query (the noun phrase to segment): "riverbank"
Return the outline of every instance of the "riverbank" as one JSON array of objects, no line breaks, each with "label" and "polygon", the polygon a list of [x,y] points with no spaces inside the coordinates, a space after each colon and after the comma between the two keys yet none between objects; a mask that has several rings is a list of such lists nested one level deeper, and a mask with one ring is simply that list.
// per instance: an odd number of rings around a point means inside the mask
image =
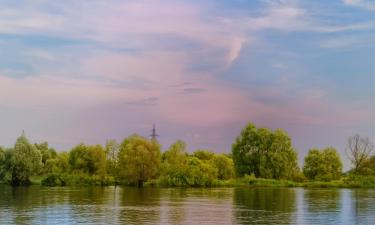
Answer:
[{"label": "riverbank", "polygon": [[[212,184],[204,186],[201,185],[197,186],[176,186],[166,185],[160,182],[160,180],[151,180],[144,183],[145,187],[198,187],[202,188],[227,187],[293,187],[316,188],[375,188],[375,176],[345,176],[339,180],[327,182],[321,181],[312,181],[298,182],[286,180],[256,178],[252,176],[246,176],[242,178],[223,180],[215,180]],[[132,186],[125,183],[116,182],[112,179],[108,178],[104,181],[100,181],[98,178],[82,179],[82,177],[75,177],[77,178],[68,177],[71,179],[69,182],[53,181],[46,182],[46,178],[41,176],[35,176],[30,178],[31,185],[50,186],[52,187],[57,186],[113,186],[115,185]]]}]

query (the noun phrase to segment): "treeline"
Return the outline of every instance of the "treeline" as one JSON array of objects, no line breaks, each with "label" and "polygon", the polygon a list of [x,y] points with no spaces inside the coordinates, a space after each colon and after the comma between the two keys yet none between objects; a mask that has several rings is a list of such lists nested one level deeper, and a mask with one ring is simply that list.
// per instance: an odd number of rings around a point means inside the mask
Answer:
[{"label": "treeline", "polygon": [[254,124],[250,123],[245,127],[237,138],[232,147],[232,155],[235,167],[237,177],[245,176],[252,173],[256,178],[263,178],[281,180],[288,180],[298,182],[324,182],[337,181],[338,186],[368,186],[375,187],[375,156],[372,155],[374,146],[369,139],[356,135],[348,138],[347,146],[345,150],[348,158],[352,164],[352,169],[344,173],[341,157],[335,148],[329,146],[323,149],[311,148],[304,160],[303,169],[298,167],[296,150],[292,146],[291,139],[286,132],[280,129],[273,131],[266,128],[257,128]]},{"label": "treeline", "polygon": [[256,179],[268,179],[301,182],[321,181],[326,182],[335,180],[349,183],[353,181],[373,180],[375,186],[375,156],[371,155],[373,147],[370,141],[357,135],[349,138],[347,152],[350,160],[353,164],[353,169],[343,175],[342,162],[339,154],[332,146],[324,149],[311,149],[305,158],[303,169],[298,167],[296,150],[292,146],[291,138],[285,131],[278,129],[273,131],[266,128],[259,128],[250,122],[242,131],[233,144],[231,154],[220,154],[205,150],[198,150],[192,153],[187,153],[186,144],[182,141],[176,141],[167,150],[162,151],[159,142],[137,135],[128,136],[120,144],[113,140],[108,140],[105,146],[80,144],[66,152],[57,151],[49,146],[47,142],[33,144],[23,135],[17,139],[13,148],[0,148],[0,182],[15,185],[26,185],[31,183],[32,178],[40,178],[42,184],[49,186],[82,185],[110,185],[119,184],[143,186],[144,184],[164,186],[214,186],[233,185],[241,181],[252,184]]},{"label": "treeline", "polygon": [[91,145],[79,144],[68,152],[59,152],[49,147],[48,143],[32,144],[24,135],[18,138],[13,148],[0,148],[0,182],[16,185],[30,185],[32,177],[42,177],[41,184],[49,186],[82,185],[108,185],[121,184],[142,186],[146,182],[168,186],[212,186],[221,181],[230,179],[234,177],[234,168],[232,159],[228,155],[215,153],[204,150],[198,150],[191,154],[186,151],[186,143],[178,141],[170,146],[165,152],[161,152],[161,147],[157,141],[149,140],[137,134],[126,138],[119,144],[114,140],[109,140],[104,147],[100,145]]}]

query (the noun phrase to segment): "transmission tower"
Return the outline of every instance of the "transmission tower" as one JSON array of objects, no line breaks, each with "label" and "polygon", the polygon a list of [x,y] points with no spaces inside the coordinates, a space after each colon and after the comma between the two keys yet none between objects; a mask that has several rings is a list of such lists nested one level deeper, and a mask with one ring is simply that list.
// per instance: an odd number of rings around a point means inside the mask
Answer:
[{"label": "transmission tower", "polygon": [[153,129],[150,131],[152,132],[150,136],[152,138],[150,139],[155,141],[158,139],[155,139],[159,136],[156,132],[156,127],[154,123],[153,125]]}]

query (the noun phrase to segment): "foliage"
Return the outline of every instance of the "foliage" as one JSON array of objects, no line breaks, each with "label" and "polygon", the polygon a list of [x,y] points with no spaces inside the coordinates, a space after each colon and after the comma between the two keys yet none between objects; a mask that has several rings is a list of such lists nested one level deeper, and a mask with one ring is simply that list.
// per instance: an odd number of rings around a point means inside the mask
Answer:
[{"label": "foliage", "polygon": [[92,146],[88,146],[83,144],[79,144],[74,148],[70,152],[68,161],[71,169],[74,173],[81,173],[79,172],[86,173],[92,175],[99,175],[104,176],[106,172],[106,157],[104,149],[99,145]]},{"label": "foliage", "polygon": [[168,150],[163,153],[162,160],[163,169],[159,182],[161,185],[170,186],[192,186],[196,187],[201,186],[214,186],[221,182],[218,180],[228,180],[234,176],[234,168],[232,159],[223,154],[218,154],[205,150],[197,150],[190,156],[186,151],[186,144],[181,141],[177,141],[176,143],[172,144]]},{"label": "foliage", "polygon": [[111,175],[112,176],[116,176],[116,175],[118,172],[118,155],[120,146],[117,142],[116,140],[110,139],[111,140],[107,140],[105,148],[106,157],[107,161],[107,173]]},{"label": "foliage", "polygon": [[279,129],[273,132],[265,128],[258,128],[253,124],[249,123],[242,131],[232,146],[232,153],[237,175],[242,176],[246,174],[253,174],[257,177],[263,178],[286,179],[290,179],[298,168],[297,163],[297,156],[296,152],[292,147],[291,140],[287,133]]},{"label": "foliage", "polygon": [[374,147],[373,145],[368,138],[363,138],[359,135],[354,135],[356,136],[349,137],[348,140],[347,147],[346,149],[347,155],[353,166],[353,171],[355,174],[359,174],[361,170],[362,170],[370,156],[371,152],[372,152]]},{"label": "foliage", "polygon": [[34,144],[35,146],[40,152],[42,156],[42,162],[44,166],[46,162],[50,159],[56,158],[57,154],[55,149],[49,147],[49,146],[48,142],[43,142],[38,144],[39,143]]},{"label": "foliage", "polygon": [[9,173],[6,179],[13,185],[21,185],[30,183],[29,177],[33,175],[38,173],[42,167],[42,156],[40,152],[34,145],[30,144],[26,137],[22,135],[22,136],[18,138],[16,142],[13,150],[9,152],[10,160],[8,166]]},{"label": "foliage", "polygon": [[200,149],[196,151],[193,154],[193,156],[201,160],[210,160],[214,157],[214,153],[206,150],[202,150]]},{"label": "foliage", "polygon": [[104,148],[100,145],[92,145],[80,144],[65,152],[58,152],[49,146],[47,142],[32,144],[22,135],[17,141],[13,148],[6,149],[0,147],[0,183],[4,182],[15,185],[21,185],[33,183],[48,186],[129,184],[141,186],[145,183],[149,185],[188,187],[255,186],[294,187],[375,187],[375,156],[371,156],[372,145],[369,140],[354,136],[348,144],[353,161],[353,170],[343,175],[340,157],[334,148],[320,149],[311,149],[305,159],[303,172],[297,167],[297,155],[291,144],[291,140],[287,133],[282,130],[271,130],[264,128],[258,128],[252,124],[248,124],[236,139],[232,147],[232,154],[220,154],[210,151],[200,149],[188,154],[186,143],[179,140],[172,144],[162,155],[160,146],[156,140],[150,140],[138,135],[126,137],[120,145],[114,140],[108,140]]},{"label": "foliage", "polygon": [[227,180],[233,178],[235,174],[233,160],[229,157],[223,154],[217,154],[212,156],[212,164],[216,167],[217,171],[217,178],[220,180]]},{"label": "foliage", "polygon": [[118,160],[119,164],[119,178],[133,184],[138,184],[138,186],[142,186],[144,182],[152,178],[156,178],[159,172],[160,165],[161,161],[161,157],[160,146],[156,141],[151,141],[145,138],[138,135],[132,135],[124,140],[120,146],[119,156]]},{"label": "foliage", "polygon": [[311,180],[329,181],[333,180],[337,180],[341,177],[342,169],[342,163],[340,157],[335,148],[329,147],[323,150],[315,149],[311,149],[308,154],[305,158],[305,161],[303,171],[305,176]]},{"label": "foliage", "polygon": [[51,158],[47,160],[44,166],[44,168],[45,174],[58,173],[64,173],[68,171],[69,169],[69,154],[66,152],[58,152],[55,158]]},{"label": "foliage", "polygon": [[5,174],[7,171],[7,169],[5,165],[6,161],[6,152],[4,148],[0,147],[0,182],[4,180]]}]

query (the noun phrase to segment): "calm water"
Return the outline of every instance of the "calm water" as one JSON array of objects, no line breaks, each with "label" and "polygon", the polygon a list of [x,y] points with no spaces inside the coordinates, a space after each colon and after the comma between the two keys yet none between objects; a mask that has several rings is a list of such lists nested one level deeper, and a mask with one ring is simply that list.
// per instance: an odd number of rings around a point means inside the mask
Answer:
[{"label": "calm water", "polygon": [[249,224],[375,224],[375,190],[357,189],[350,190],[346,189],[259,188],[192,189],[167,189],[147,188],[141,189],[116,187],[54,188],[33,187],[21,188],[13,188],[6,186],[0,186],[0,224],[138,224]]}]

